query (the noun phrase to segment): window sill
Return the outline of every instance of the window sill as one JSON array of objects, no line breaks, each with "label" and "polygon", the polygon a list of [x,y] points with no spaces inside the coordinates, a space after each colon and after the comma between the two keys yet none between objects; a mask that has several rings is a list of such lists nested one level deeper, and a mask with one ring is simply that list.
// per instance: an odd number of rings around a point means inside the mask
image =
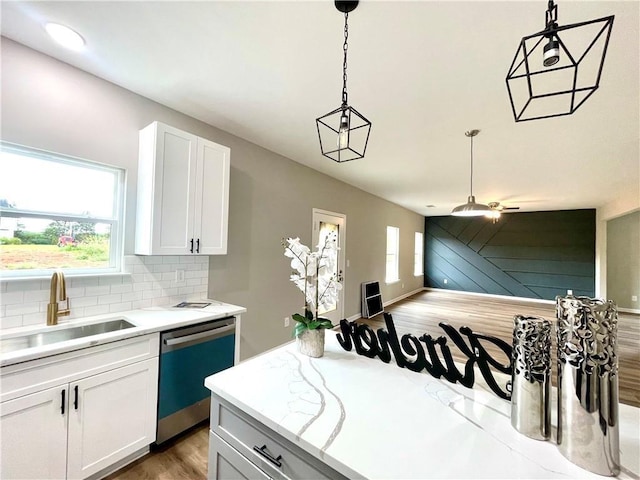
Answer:
[{"label": "window sill", "polygon": [[396,280],[385,281],[385,285],[391,285],[395,284],[400,283],[400,279],[394,279]]},{"label": "window sill", "polygon": [[[104,273],[91,273],[65,274],[65,279],[78,278],[90,278],[113,277],[121,277],[130,276],[133,274],[126,272],[106,272]],[[24,281],[31,281],[50,280],[52,275],[36,275],[34,276],[0,276],[0,283],[4,283]]]}]

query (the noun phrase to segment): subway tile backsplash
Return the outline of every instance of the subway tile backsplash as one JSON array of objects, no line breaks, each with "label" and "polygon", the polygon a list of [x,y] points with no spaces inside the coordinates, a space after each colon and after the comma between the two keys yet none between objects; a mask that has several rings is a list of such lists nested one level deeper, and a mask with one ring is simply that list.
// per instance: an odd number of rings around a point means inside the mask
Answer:
[{"label": "subway tile backsplash", "polygon": [[[71,315],[59,318],[59,324],[71,319],[102,314],[115,313],[133,309],[174,304],[186,300],[199,300],[207,297],[209,256],[142,256],[128,255],[123,258],[125,275],[67,278],[67,295],[70,299]],[[50,280],[5,280],[0,283],[0,329],[12,328],[46,323],[46,313],[50,289]],[[184,270],[184,281],[176,283],[176,270]]]}]

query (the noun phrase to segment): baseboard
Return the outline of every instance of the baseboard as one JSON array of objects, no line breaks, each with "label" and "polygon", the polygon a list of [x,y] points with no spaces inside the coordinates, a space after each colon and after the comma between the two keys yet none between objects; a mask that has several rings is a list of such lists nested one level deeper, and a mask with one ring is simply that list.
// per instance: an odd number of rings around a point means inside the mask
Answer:
[{"label": "baseboard", "polygon": [[618,308],[618,311],[624,313],[636,314],[640,314],[640,309],[622,308]]},{"label": "baseboard", "polygon": [[423,287],[407,293],[388,301],[384,302],[383,303],[384,308],[385,307],[393,304],[399,301],[409,297],[415,294],[425,290]]},{"label": "baseboard", "polygon": [[470,296],[488,298],[494,298],[500,300],[525,301],[529,302],[545,304],[550,305],[555,305],[555,300],[538,299],[526,297],[519,297],[513,296],[492,294],[484,293],[470,292],[454,290],[436,288],[430,287],[424,287],[424,291],[446,292],[447,293],[463,296]]},{"label": "baseboard", "polygon": [[[428,287],[425,287],[421,290],[428,291],[437,291],[449,293],[462,296],[480,296],[484,298],[490,297],[501,300],[524,301],[552,305],[556,304],[555,300],[535,299],[527,297],[522,297],[510,296],[491,294],[461,291]],[[624,308],[618,306],[617,311],[623,313],[636,314],[640,314],[640,309]],[[417,293],[417,291],[410,294]]]}]

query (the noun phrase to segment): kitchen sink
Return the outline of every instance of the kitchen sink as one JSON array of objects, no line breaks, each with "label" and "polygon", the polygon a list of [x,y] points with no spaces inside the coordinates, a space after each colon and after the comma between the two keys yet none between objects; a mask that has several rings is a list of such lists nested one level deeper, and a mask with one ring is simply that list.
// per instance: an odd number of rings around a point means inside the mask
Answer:
[{"label": "kitchen sink", "polygon": [[6,353],[24,349],[32,348],[70,340],[111,332],[136,327],[126,320],[121,318],[109,320],[104,322],[56,330],[46,331],[10,338],[2,338],[0,341],[0,352]]}]

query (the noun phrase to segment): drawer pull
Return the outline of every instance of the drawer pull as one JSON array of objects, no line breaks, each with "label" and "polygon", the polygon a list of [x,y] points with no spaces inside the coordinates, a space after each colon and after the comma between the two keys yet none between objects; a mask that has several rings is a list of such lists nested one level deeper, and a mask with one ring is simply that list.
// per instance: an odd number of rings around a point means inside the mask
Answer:
[{"label": "drawer pull", "polygon": [[261,446],[263,447],[254,446],[253,449],[279,468],[281,468],[282,464],[280,460],[282,459],[282,455],[278,455],[278,457],[274,457],[269,453],[268,453],[266,445]]}]

